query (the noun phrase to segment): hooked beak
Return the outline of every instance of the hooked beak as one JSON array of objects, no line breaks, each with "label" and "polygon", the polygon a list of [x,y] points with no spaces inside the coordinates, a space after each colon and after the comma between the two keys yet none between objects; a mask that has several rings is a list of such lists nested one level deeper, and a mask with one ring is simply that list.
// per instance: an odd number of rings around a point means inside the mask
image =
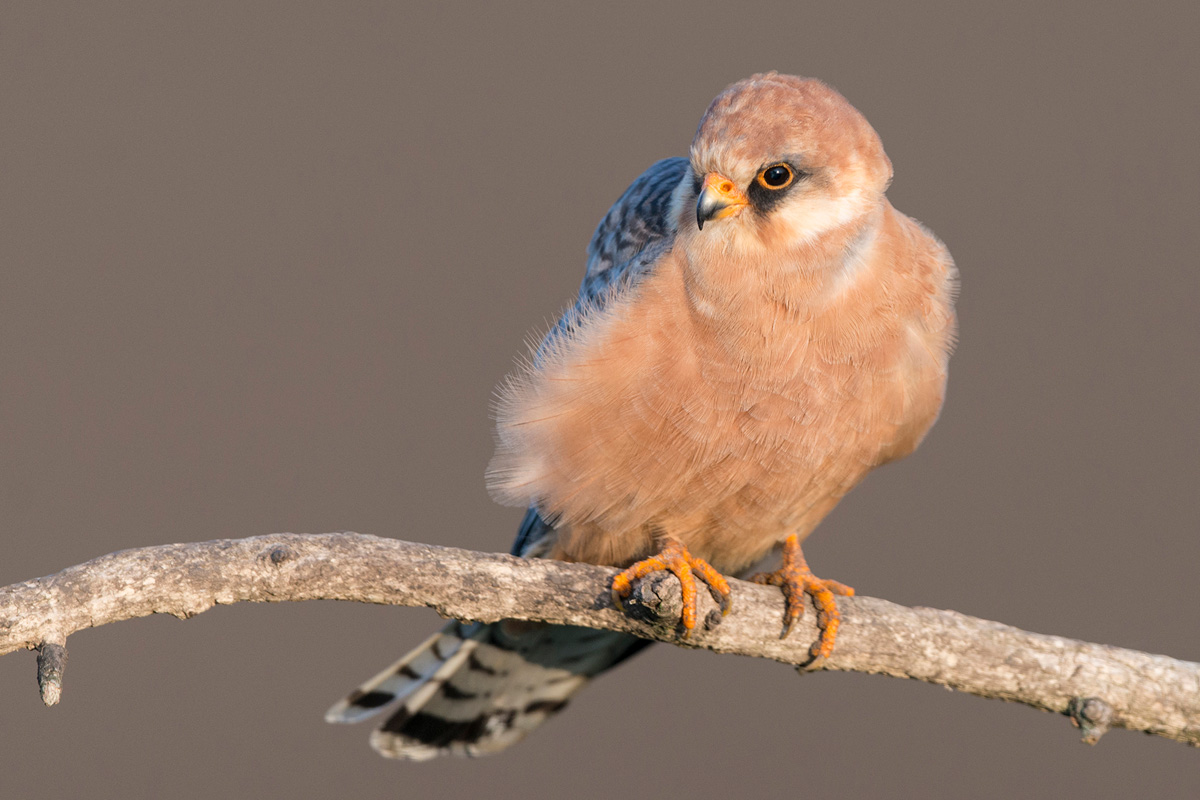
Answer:
[{"label": "hooked beak", "polygon": [[706,221],[728,217],[739,212],[748,202],[745,194],[735,186],[731,180],[718,173],[712,172],[705,176],[702,190],[699,195],[696,207],[697,226],[702,230]]}]

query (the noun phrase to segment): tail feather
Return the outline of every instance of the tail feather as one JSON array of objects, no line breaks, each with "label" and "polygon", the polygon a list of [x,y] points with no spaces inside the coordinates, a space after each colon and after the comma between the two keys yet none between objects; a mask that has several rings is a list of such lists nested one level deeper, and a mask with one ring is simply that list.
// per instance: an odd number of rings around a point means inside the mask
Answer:
[{"label": "tail feather", "polygon": [[384,756],[421,760],[448,753],[473,756],[494,753],[513,744],[565,706],[570,697],[592,677],[640,649],[646,642],[625,634],[508,620],[491,624],[453,622],[331,708],[325,718],[331,722],[356,722],[375,714],[395,700],[400,706],[371,737],[372,746]]},{"label": "tail feather", "polygon": [[459,634],[460,624],[452,623],[427,639],[396,662],[363,684],[328,710],[325,716],[326,722],[352,724],[378,714],[394,701],[407,696],[435,678],[436,674],[459,650],[466,641]]}]

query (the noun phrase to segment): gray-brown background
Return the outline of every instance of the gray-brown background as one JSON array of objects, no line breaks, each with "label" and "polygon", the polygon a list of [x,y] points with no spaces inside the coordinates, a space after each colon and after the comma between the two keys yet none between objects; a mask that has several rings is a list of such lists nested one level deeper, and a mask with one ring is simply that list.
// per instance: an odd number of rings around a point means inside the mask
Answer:
[{"label": "gray-brown background", "polygon": [[[951,608],[1029,628],[1200,660],[1199,416],[1200,14],[1147,4],[1123,13],[1092,3],[921,6],[730,2],[701,4],[422,10],[391,3],[4,4],[0,27],[0,585],[26,579],[123,547],[273,532],[348,530],[489,550],[506,550],[520,512],[491,504],[481,477],[491,449],[488,397],[531,331],[542,331],[575,291],[590,230],[626,184],[655,158],[683,153],[706,102],[729,82],[765,68],[823,77],[837,87],[875,124],[897,169],[891,199],[944,238],[962,268],[961,331],[944,417],[916,456],[869,478],[819,530],[806,550],[818,573],[901,603]],[[0,658],[0,795],[81,797],[350,796],[607,797],[629,794],[887,797],[1194,797],[1200,790],[1200,754],[1174,743],[1119,731],[1087,749],[1062,718],[882,677],[796,674],[777,664],[657,647],[586,690],[567,713],[500,758],[415,765],[382,761],[366,746],[367,729],[325,726],[323,709],[439,624],[431,612],[332,604],[219,608],[189,622],[147,618],[72,637],[64,703],[47,711],[36,697],[31,653]]]}]

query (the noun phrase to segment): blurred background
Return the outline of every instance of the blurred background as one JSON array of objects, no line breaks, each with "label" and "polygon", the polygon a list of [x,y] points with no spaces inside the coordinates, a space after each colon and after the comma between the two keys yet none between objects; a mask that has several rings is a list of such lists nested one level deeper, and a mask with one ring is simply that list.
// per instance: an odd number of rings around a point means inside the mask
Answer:
[{"label": "blurred background", "polygon": [[[653,159],[684,153],[707,102],[731,81],[768,69],[820,77],[839,88],[875,125],[896,168],[891,200],[945,240],[962,270],[961,333],[942,419],[915,456],[871,475],[811,537],[805,551],[817,572],[899,603],[948,608],[1040,631],[1199,660],[1200,270],[1200,11],[1193,2],[1102,7],[1092,3],[921,4],[773,2],[410,7],[400,3],[41,3],[0,11],[0,586],[128,547],[269,533],[345,530],[493,551],[507,550],[521,512],[491,503],[481,477],[492,449],[488,406],[495,385],[576,293],[589,234],[608,206]],[[656,647],[585,690],[568,711],[502,757],[414,764],[383,761],[366,745],[369,729],[326,726],[323,710],[440,624],[427,610],[311,603],[218,608],[189,621],[150,617],[72,636],[62,705],[41,707],[30,652],[0,658],[0,791],[7,797],[450,796],[601,798],[665,785],[680,796],[804,794],[857,797],[1197,797],[1198,754],[1178,743],[1117,730],[1089,749],[1064,718],[878,676],[796,673],[781,664]]]}]

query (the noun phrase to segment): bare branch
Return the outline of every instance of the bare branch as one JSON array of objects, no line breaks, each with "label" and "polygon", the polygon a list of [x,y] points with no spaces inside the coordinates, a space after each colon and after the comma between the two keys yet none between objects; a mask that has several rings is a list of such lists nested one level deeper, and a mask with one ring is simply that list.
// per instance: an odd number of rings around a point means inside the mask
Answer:
[{"label": "bare branch", "polygon": [[0,589],[0,655],[20,648],[39,649],[38,676],[44,702],[52,705],[60,696],[66,637],[82,629],[156,613],[188,618],[218,604],[326,599],[433,608],[444,616],[483,621],[514,618],[621,631],[689,647],[772,659],[810,670],[846,670],[918,679],[976,695],[1013,701],[1069,716],[1091,743],[1111,727],[1127,727],[1200,746],[1200,664],[1119,648],[1033,633],[949,611],[904,607],[869,597],[839,598],[844,617],[835,652],[830,659],[808,665],[808,649],[816,634],[812,613],[807,613],[787,640],[778,639],[783,601],[776,589],[733,580],[733,613],[722,622],[707,597],[700,616],[707,622],[685,642],[677,638],[678,585],[674,578],[648,579],[637,589],[629,615],[610,606],[608,587],[615,570],[596,566],[516,558],[347,533],[311,535],[287,534],[143,548],[114,553],[52,575]]}]

